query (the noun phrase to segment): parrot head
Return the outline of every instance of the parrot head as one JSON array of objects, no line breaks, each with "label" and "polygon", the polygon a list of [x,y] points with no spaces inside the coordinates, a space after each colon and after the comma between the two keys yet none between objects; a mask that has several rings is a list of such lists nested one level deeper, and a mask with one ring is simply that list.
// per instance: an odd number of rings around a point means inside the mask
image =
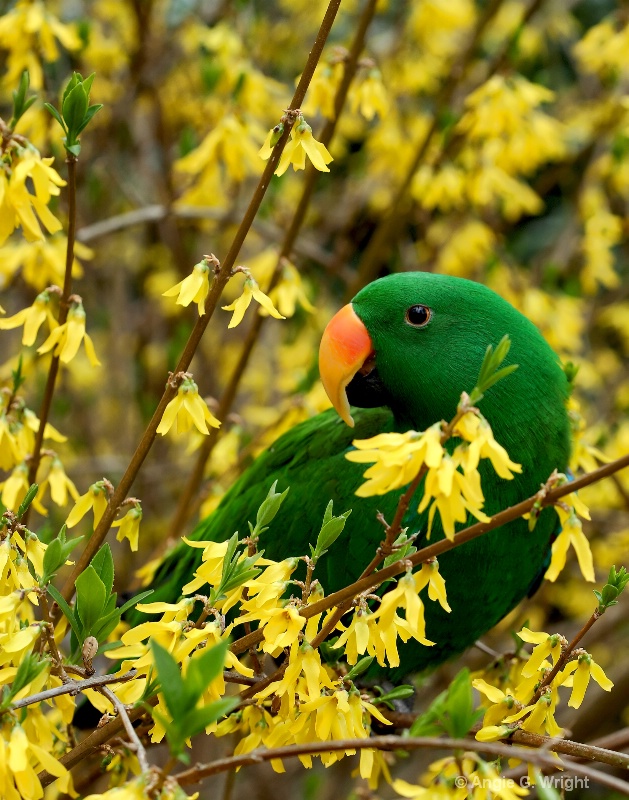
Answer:
[{"label": "parrot head", "polygon": [[361,407],[389,406],[398,419],[416,425],[418,421],[446,419],[454,415],[462,391],[471,391],[475,385],[488,344],[495,346],[506,333],[511,337],[511,348],[504,365],[515,363],[521,367],[505,381],[499,382],[483,402],[486,410],[514,409],[518,404],[530,403],[532,392],[543,392],[548,382],[565,384],[557,358],[534,325],[509,303],[487,287],[469,280],[430,273],[409,272],[391,275],[369,284],[332,318],[325,330],[320,344],[319,367],[323,385],[334,407],[345,422],[353,427],[350,405]]}]

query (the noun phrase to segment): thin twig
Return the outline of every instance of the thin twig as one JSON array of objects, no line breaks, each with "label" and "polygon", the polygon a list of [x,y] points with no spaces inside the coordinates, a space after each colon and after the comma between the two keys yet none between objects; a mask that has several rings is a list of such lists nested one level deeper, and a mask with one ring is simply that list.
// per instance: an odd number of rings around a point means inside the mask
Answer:
[{"label": "thin twig", "polygon": [[[75,748],[57,760],[69,770],[74,766],[97,750],[124,730],[124,726],[121,718],[116,717],[98,728],[81,741]],[[146,708],[137,706],[128,712],[129,721],[133,722],[147,713]],[[55,781],[57,777],[44,770],[38,776],[43,788]],[[147,705],[156,705],[159,699],[155,696],[147,701]]]},{"label": "thin twig", "polygon": [[[70,299],[72,292],[72,270],[74,259],[74,248],[76,229],[76,177],[77,157],[69,152],[66,158],[68,170],[68,225],[64,282],[62,295],[60,300],[58,324],[62,325],[67,321]],[[36,432],[32,453],[30,457],[28,477],[29,486],[35,483],[41,459],[41,450],[46,426],[50,412],[60,363],[59,356],[52,354],[39,417],[39,426]],[[32,506],[26,510],[23,519],[26,525]]]},{"label": "thin twig", "polygon": [[[484,534],[518,518],[527,513],[539,502],[543,506],[553,505],[557,500],[584,487],[601,480],[629,466],[629,453],[589,473],[548,491],[541,500],[537,494],[496,514],[486,522],[479,522],[457,533],[452,540],[443,539],[422,549],[402,560],[394,563],[368,576],[301,609],[301,616],[308,618],[321,613],[379,585],[387,579],[406,571],[409,561],[416,566],[464,544]],[[236,654],[242,652],[263,639],[262,631],[255,631],[250,636],[242,637],[234,642],[230,649]]]},{"label": "thin twig", "polygon": [[[556,760],[548,753],[494,742],[488,743],[480,743],[472,739],[458,739],[427,737],[377,736],[366,739],[352,739],[300,744],[262,750],[258,749],[246,754],[219,759],[209,764],[199,764],[174,776],[181,786],[197,783],[204,778],[229,770],[276,759],[292,758],[305,755],[350,750],[373,749],[390,751],[395,750],[435,749],[473,751],[482,751],[497,757],[514,758],[540,766],[556,766]],[[586,766],[571,762],[570,767],[575,773],[629,796],[629,783]]]},{"label": "thin twig", "polygon": [[[207,219],[218,222],[222,227],[234,224],[240,218],[239,209],[231,209],[227,212],[222,208],[210,206],[194,206],[177,204],[174,208],[161,204],[152,204],[119,214],[83,227],[77,231],[76,240],[82,242],[89,242],[136,225],[145,224],[163,220],[172,215],[179,219]],[[319,264],[329,271],[334,267],[334,257],[317,242],[310,238],[303,238],[294,244],[294,252]],[[265,239],[277,243],[284,234],[284,229],[266,220],[255,219],[252,228]]]},{"label": "thin twig", "polygon": [[130,720],[127,709],[124,705],[111,689],[101,684],[96,689],[102,694],[112,703],[115,708],[129,738],[129,742],[131,749],[135,750],[142,772],[148,774],[150,768],[147,757],[146,751],[137,734]]},{"label": "thin twig", "polygon": [[[187,371],[209,322],[212,317],[224,288],[230,277],[238,255],[267,190],[289,136],[295,116],[287,114],[284,132],[272,152],[226,256],[212,283],[205,305],[205,314],[199,317],[189,337],[175,369],[175,373]],[[97,527],[60,592],[67,601],[74,595],[76,579],[87,566],[107,535],[117,510],[127,495],[157,435],[157,429],[167,405],[177,392],[168,384],[121,480],[112,497]],[[336,16],[341,0],[330,0],[327,10],[290,105],[290,110],[298,109],[302,103]]]},{"label": "thin twig", "polygon": [[80,681],[76,681],[71,679],[59,686],[48,689],[14,702],[11,706],[12,710],[24,707],[47,700],[51,698],[65,694],[70,694],[74,696],[88,689],[93,689],[105,686],[106,684],[126,682],[135,678],[138,670],[132,669],[121,676],[113,675],[96,675]]}]

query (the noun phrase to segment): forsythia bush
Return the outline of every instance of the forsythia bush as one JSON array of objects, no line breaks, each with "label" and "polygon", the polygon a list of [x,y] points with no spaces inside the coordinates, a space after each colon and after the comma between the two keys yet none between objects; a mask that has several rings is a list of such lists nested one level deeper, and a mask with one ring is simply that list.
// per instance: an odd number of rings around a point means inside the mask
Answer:
[{"label": "forsythia bush", "polygon": [[[629,782],[601,770],[596,761],[627,770],[629,696],[612,690],[629,656],[620,613],[609,608],[622,603],[629,528],[629,477],[626,471],[568,494],[566,483],[626,455],[629,448],[629,298],[627,293],[629,174],[629,18],[622,3],[503,0],[243,0],[233,3],[168,0],[11,0],[0,5],[0,638],[0,798],[67,797],[120,800],[216,796],[227,772],[226,797],[264,796],[241,768],[265,760],[257,775],[281,796],[321,797],[351,762],[353,797],[520,798],[536,783],[540,798],[598,781],[604,790],[629,794]],[[388,525],[371,571],[397,564],[379,597],[372,586],[329,601],[316,565],[342,533],[347,515],[329,505],[312,551],[274,562],[262,552],[286,493],[271,488],[245,538],[236,532],[224,543],[186,540],[202,550],[202,563],[174,603],[153,602],[145,589],[168,547],[211,511],[242,470],[283,432],[329,406],[314,369],[321,330],[341,301],[386,272],[413,269],[471,278],[492,287],[535,323],[561,358],[574,386],[569,408],[574,440],[570,475],[552,475],[527,510],[531,528],[549,493],[565,487],[553,505],[561,522],[542,589],[461,660],[400,686],[372,678],[371,666],[399,667],[399,641],[432,646],[423,617],[427,603],[452,611],[437,558],[424,558],[400,525]],[[450,539],[469,516],[489,523],[478,465],[484,461],[504,480],[521,471],[517,452],[506,451],[475,404],[495,380],[506,379],[507,338],[488,352],[476,386],[465,387],[455,417],[426,429],[357,440],[347,459],[366,465],[356,504],[425,478],[422,505]],[[84,696],[103,715],[98,727],[79,731],[74,715]],[[327,767],[304,789],[292,759]],[[613,751],[573,745],[614,731]],[[203,755],[190,767],[191,738],[205,732]],[[125,616],[134,607],[146,619],[131,628]]]}]

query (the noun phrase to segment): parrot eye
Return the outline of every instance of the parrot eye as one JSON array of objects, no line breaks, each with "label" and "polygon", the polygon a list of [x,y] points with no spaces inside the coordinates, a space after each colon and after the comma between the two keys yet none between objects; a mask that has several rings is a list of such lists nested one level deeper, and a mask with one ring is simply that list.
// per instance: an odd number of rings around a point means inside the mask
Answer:
[{"label": "parrot eye", "polygon": [[430,321],[432,317],[432,312],[429,307],[422,305],[414,305],[407,309],[405,317],[408,324],[412,325],[414,327],[425,327]]}]

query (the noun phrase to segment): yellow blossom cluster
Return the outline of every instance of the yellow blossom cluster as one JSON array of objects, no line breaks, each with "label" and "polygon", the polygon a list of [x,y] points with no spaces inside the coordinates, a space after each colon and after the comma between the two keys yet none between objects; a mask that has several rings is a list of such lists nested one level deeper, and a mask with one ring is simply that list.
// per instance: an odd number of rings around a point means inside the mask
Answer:
[{"label": "yellow blossom cluster", "polygon": [[[32,242],[7,242],[2,249],[2,261],[0,265],[0,282],[9,283],[18,273],[31,286],[40,292],[52,284],[61,285],[63,281],[67,246],[67,237],[60,233],[52,237]],[[83,274],[83,268],[79,259],[86,260],[93,258],[94,251],[80,242],[75,242],[74,248],[73,277],[80,278]]]},{"label": "yellow blossom cluster", "polygon": [[[414,574],[407,573],[398,581],[397,586],[384,595],[377,610],[373,612],[369,610],[364,600],[354,614],[351,622],[345,629],[340,622],[336,627],[343,631],[336,643],[336,647],[344,646],[348,664],[355,664],[360,656],[366,653],[375,658],[381,666],[398,667],[400,662],[397,646],[398,637],[404,642],[412,638],[426,646],[431,646],[435,643],[426,638],[424,615],[424,604],[419,595],[424,588],[428,587],[428,597],[434,601],[438,601],[446,612],[452,611],[447,601],[445,582],[438,569],[438,564],[436,560],[422,565],[421,569]],[[404,609],[404,618],[398,615],[397,611],[400,607]]]},{"label": "yellow blossom cluster", "polygon": [[[613,685],[591,655],[581,649],[573,651],[570,658],[557,673],[553,668],[559,663],[568,642],[559,635],[532,631],[525,627],[518,634],[522,640],[535,645],[532,653],[519,671],[519,682],[512,688],[500,689],[479,678],[473,681],[474,687],[484,695],[491,704],[485,713],[483,726],[476,736],[479,741],[490,741],[503,737],[516,726],[527,732],[552,736],[562,736],[562,731],[555,719],[555,712],[559,699],[559,687],[568,687],[572,689],[568,703],[573,709],[581,706],[591,677],[606,691],[610,691]],[[555,673],[549,681],[551,670]]]},{"label": "yellow blossom cluster", "polygon": [[[44,158],[31,146],[22,148],[16,145],[9,150],[10,158],[3,158],[0,162],[0,246],[4,244],[9,236],[17,227],[21,226],[26,240],[30,242],[45,238],[39,222],[52,234],[61,230],[61,223],[48,208],[51,198],[59,195],[61,186],[67,185],[52,166],[53,158]],[[30,182],[35,190],[34,194],[29,191]]]},{"label": "yellow blossom cluster", "polygon": [[366,482],[356,491],[357,495],[363,497],[386,493],[407,485],[422,471],[426,477],[421,501],[418,508],[420,513],[429,507],[428,530],[430,534],[435,515],[438,510],[443,530],[448,538],[453,539],[456,522],[464,523],[469,512],[482,522],[488,519],[482,510],[484,502],[478,465],[481,458],[488,458],[497,474],[504,479],[513,479],[513,472],[521,472],[521,467],[510,459],[505,449],[495,441],[490,425],[477,410],[471,409],[462,414],[454,426],[452,434],[465,440],[450,453],[444,447],[442,423],[436,423],[424,432],[388,433],[380,434],[370,439],[353,441],[356,450],[347,453],[348,460],[359,463],[374,463],[365,473]]},{"label": "yellow blossom cluster", "polygon": [[[23,400],[4,391],[0,396],[0,469],[9,471],[26,460],[27,456],[32,453],[35,439],[35,435],[39,428],[40,422],[35,413],[26,407]],[[51,424],[47,422],[44,432],[44,438],[59,443],[64,443],[68,439]]]},{"label": "yellow blossom cluster", "polygon": [[74,25],[62,23],[43,0],[18,0],[15,6],[0,18],[0,48],[9,51],[7,62],[8,69],[3,78],[4,86],[13,87],[19,80],[20,76],[25,69],[29,71],[31,83],[34,88],[40,89],[43,85],[43,72],[41,58],[48,63],[56,62],[60,56],[59,44],[68,51],[77,51],[81,46],[81,41]]}]

